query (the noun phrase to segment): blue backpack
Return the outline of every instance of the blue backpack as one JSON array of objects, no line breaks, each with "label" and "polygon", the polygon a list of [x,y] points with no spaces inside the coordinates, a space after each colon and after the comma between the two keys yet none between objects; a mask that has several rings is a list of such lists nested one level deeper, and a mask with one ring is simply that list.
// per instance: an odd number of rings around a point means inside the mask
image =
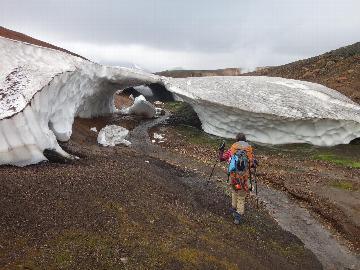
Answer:
[{"label": "blue backpack", "polygon": [[231,158],[228,168],[228,174],[232,173],[233,172],[238,174],[241,175],[245,174],[247,172],[249,164],[249,160],[246,151],[244,150],[238,149],[235,153]]}]

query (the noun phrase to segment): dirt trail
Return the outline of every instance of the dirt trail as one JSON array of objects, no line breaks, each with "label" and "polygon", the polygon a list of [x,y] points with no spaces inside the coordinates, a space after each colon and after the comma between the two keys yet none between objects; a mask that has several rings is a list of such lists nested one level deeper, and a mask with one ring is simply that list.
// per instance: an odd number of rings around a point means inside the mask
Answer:
[{"label": "dirt trail", "polygon": [[[308,210],[300,206],[298,202],[290,199],[285,193],[265,185],[259,184],[259,198],[269,212],[282,228],[297,236],[317,257],[325,269],[360,269],[360,258],[332,236],[331,232],[326,228],[314,217],[310,214]],[[197,162],[192,159],[177,155],[151,142],[148,132],[149,129],[164,122],[168,116],[166,115],[155,120],[146,122],[136,127],[131,134],[131,140],[135,149],[141,151],[145,154],[183,166],[187,166],[195,170],[198,166]],[[224,177],[223,172],[216,170],[213,180],[219,180]],[[195,180],[195,178],[188,178],[187,181]],[[201,174],[201,166],[197,171]],[[204,175],[209,172],[202,172]]]},{"label": "dirt trail", "polygon": [[307,209],[303,208],[296,202],[292,200],[283,192],[274,189],[264,185],[259,186],[259,195],[261,200],[265,202],[266,206],[270,213],[277,221],[282,228],[294,234],[300,238],[307,248],[309,248],[318,258],[325,269],[360,269],[360,258],[351,252],[350,252],[348,248],[341,243],[318,221],[311,215]]}]

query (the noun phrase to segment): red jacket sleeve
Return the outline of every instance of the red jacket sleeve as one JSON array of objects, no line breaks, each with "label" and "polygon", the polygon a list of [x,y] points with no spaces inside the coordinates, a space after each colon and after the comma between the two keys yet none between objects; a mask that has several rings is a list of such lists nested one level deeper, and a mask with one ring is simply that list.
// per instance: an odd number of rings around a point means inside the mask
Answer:
[{"label": "red jacket sleeve", "polygon": [[232,155],[231,156],[231,151],[230,149],[225,152],[221,151],[219,153],[219,160],[222,161],[229,161],[229,159],[230,159]]}]

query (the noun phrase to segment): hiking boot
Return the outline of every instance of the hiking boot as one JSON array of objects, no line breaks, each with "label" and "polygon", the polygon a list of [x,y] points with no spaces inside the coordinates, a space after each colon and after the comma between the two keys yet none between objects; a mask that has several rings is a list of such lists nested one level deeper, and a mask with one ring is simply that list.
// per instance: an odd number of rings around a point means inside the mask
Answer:
[{"label": "hiking boot", "polygon": [[236,212],[233,214],[234,218],[234,224],[239,225],[241,223],[242,219],[241,215],[238,213]]},{"label": "hiking boot", "polygon": [[230,210],[231,215],[235,218],[236,208],[231,207]]}]

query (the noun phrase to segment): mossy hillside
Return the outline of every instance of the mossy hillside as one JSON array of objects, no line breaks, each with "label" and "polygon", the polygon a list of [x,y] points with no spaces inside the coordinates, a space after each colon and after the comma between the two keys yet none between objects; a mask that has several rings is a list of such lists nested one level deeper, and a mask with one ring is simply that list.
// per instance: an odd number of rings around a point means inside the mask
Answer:
[{"label": "mossy hillside", "polygon": [[360,160],[349,158],[351,157],[346,157],[334,154],[327,153],[325,154],[318,154],[314,156],[315,161],[316,160],[325,161],[336,165],[348,167],[353,168],[360,168]]},{"label": "mossy hillside", "polygon": [[334,181],[329,185],[332,187],[342,190],[352,191],[356,191],[359,189],[351,182],[347,181],[343,180],[344,181]]},{"label": "mossy hillside", "polygon": [[165,109],[171,111],[169,112],[175,113],[181,111],[184,107],[185,109],[186,103],[178,101],[174,101],[172,102],[168,102],[164,103],[164,107]]}]

